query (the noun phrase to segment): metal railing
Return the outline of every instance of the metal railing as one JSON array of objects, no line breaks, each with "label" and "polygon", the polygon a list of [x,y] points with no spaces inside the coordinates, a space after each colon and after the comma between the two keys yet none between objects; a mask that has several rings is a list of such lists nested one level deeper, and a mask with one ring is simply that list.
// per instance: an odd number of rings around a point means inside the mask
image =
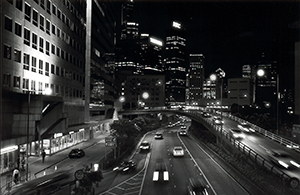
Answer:
[{"label": "metal railing", "polygon": [[[196,112],[185,112],[185,115],[190,115],[191,118],[201,123],[205,126],[209,128],[214,134],[221,135],[221,139],[225,139],[225,140],[236,148],[241,152],[247,156],[248,158],[261,167],[262,167],[274,174],[278,176],[285,183],[289,183],[290,187],[297,188],[299,185],[299,179],[288,175],[274,165],[262,156],[255,152],[255,151],[238,140],[232,137],[228,132],[223,130],[221,126],[222,125],[215,125],[212,120],[211,120],[207,118],[203,118],[200,113]],[[288,140],[280,137],[261,128],[258,130],[257,126],[251,126],[256,129],[255,130],[269,138],[285,145],[291,144],[291,141]],[[234,116],[229,116],[230,119],[234,119],[235,121],[240,122],[247,122],[237,118],[232,117]],[[292,143],[292,145],[296,145],[298,144]]]},{"label": "metal railing", "polygon": [[234,116],[230,115],[232,114],[227,113],[225,116],[232,120],[233,120],[240,123],[243,122],[244,122],[248,123],[251,127],[253,129],[257,132],[272,140],[273,140],[289,148],[291,148],[297,151],[298,152],[300,152],[300,144],[296,143],[292,141],[282,137],[278,135],[264,129],[256,125],[242,119],[238,117]]}]

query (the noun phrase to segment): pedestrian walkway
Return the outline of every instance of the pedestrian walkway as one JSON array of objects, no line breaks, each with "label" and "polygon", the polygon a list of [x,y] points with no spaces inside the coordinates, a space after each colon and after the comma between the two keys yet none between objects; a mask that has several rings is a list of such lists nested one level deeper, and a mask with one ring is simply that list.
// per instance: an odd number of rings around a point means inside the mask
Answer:
[{"label": "pedestrian walkway", "polygon": [[[86,149],[98,143],[103,140],[104,142],[104,138],[109,135],[109,132],[99,132],[94,135],[94,138],[77,144],[75,145],[58,152],[50,156],[46,156],[44,162],[42,161],[42,157],[32,156],[31,155],[28,159],[28,180],[31,180],[41,176],[47,172],[47,169],[55,169],[55,165],[64,160],[68,158],[68,153],[69,153],[71,149],[76,148]],[[12,172],[8,172],[8,173],[1,174],[1,189],[0,193],[1,195],[3,191],[7,186],[7,184],[12,186],[15,185],[12,178]],[[26,178],[26,174],[25,171],[21,171],[21,182],[25,182]]]}]

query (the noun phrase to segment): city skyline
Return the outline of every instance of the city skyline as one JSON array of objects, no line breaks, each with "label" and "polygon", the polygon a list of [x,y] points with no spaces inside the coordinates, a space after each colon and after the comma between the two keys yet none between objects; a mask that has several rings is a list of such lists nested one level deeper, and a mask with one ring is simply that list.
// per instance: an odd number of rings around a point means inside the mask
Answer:
[{"label": "city skyline", "polygon": [[162,39],[166,37],[166,31],[170,27],[173,20],[180,21],[187,32],[187,54],[192,53],[202,53],[205,57],[205,75],[208,75],[219,67],[223,68],[227,74],[227,78],[241,77],[242,66],[246,64],[257,64],[263,52],[268,60],[277,61],[281,75],[284,79],[281,84],[288,87],[294,84],[294,74],[290,74],[294,72],[294,46],[295,42],[299,41],[299,26],[297,22],[299,19],[299,2],[295,1],[267,1],[263,2],[235,1],[215,1],[211,2],[205,1],[198,2],[194,1],[164,1],[160,2],[154,1],[135,1],[134,6],[134,17],[139,24],[141,34],[145,32]]}]

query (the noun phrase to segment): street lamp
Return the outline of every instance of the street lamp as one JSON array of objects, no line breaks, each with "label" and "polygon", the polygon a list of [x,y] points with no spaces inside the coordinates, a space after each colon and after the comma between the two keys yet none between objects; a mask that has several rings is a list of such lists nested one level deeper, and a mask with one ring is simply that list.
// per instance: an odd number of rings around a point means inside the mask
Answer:
[{"label": "street lamp", "polygon": [[[147,100],[149,97],[150,96],[148,92],[143,92],[141,97],[145,100]],[[141,101],[140,96],[139,94],[138,97],[138,107],[141,106],[141,107],[145,105],[145,102]]]},{"label": "street lamp", "polygon": [[[221,121],[223,121],[223,100],[222,95],[223,91],[222,93],[223,89],[222,91],[223,85],[223,76],[225,76],[225,71],[224,74],[220,75],[219,76],[220,81],[221,79],[220,94],[220,99],[221,115]],[[217,74],[211,74],[210,76],[210,80],[215,82],[219,79],[218,78]],[[223,135],[223,123],[221,123],[221,136],[224,136]],[[222,142],[222,137],[221,138],[221,145],[224,145],[222,144],[223,140]]]},{"label": "street lamp", "polygon": [[[276,107],[276,124],[277,126],[276,133],[278,136],[279,130],[279,102],[280,98],[279,85],[279,75],[277,72],[276,77],[276,102],[277,106]],[[257,70],[257,74],[260,78],[261,77],[265,76],[265,71],[263,69],[259,69]]]}]

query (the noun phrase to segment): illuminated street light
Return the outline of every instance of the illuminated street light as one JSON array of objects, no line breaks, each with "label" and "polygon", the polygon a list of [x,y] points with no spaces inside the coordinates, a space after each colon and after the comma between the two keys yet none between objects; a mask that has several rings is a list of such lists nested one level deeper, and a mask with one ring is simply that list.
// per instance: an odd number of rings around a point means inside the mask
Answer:
[{"label": "illuminated street light", "polygon": [[[216,74],[211,74],[210,76],[210,80],[215,82],[216,80],[217,82],[218,77],[221,81],[220,92],[221,93],[220,96],[220,100],[222,101],[220,101],[221,117],[222,122],[223,120],[223,100],[222,95],[223,91],[222,87],[223,89],[223,79],[221,78],[225,77],[225,73],[222,69],[218,69],[219,73],[218,75]],[[220,129],[221,135],[221,145],[223,145],[222,137],[223,135],[223,125],[221,122],[221,131]]]},{"label": "illuminated street light", "polygon": [[[276,102],[277,104],[276,113],[277,111],[276,116],[276,126],[277,124],[276,134],[280,133],[279,132],[279,102],[280,98],[279,87],[279,76],[277,72],[276,77],[276,96],[277,94]],[[257,70],[257,74],[260,78],[261,77],[265,76],[265,71],[263,69],[259,69]]]}]

